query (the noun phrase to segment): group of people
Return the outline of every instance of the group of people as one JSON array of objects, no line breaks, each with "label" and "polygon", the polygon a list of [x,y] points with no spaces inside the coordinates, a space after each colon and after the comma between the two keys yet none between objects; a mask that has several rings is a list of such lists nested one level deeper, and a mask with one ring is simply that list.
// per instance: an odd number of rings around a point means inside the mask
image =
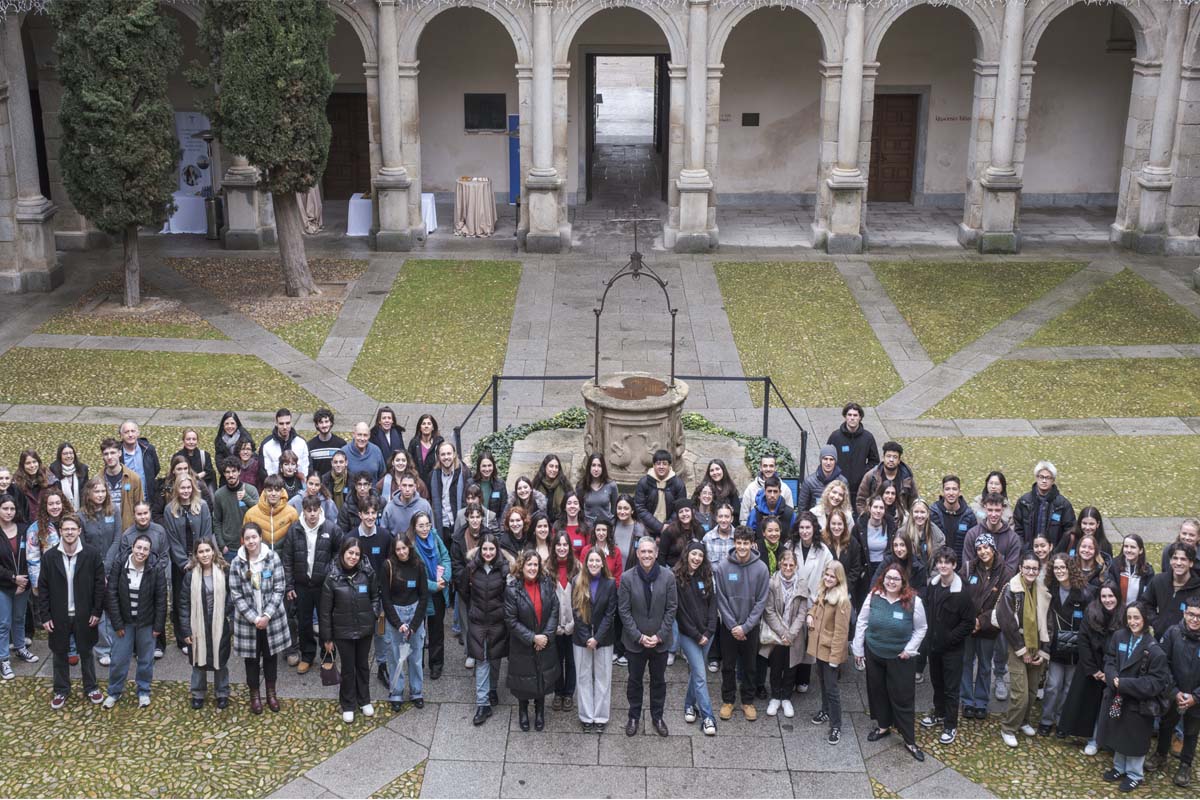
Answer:
[{"label": "group of people", "polygon": [[[442,677],[446,626],[462,641],[475,679],[475,725],[485,725],[498,701],[503,659],[521,730],[544,729],[547,696],[554,711],[575,712],[584,731],[603,731],[610,720],[614,666],[626,669],[627,735],[639,733],[649,672],[649,726],[668,734],[666,670],[681,652],[689,667],[682,719],[711,735],[737,712],[754,722],[761,700],[768,716],[794,717],[793,697],[818,683],[822,702],[811,720],[837,746],[843,725],[839,686],[849,662],[866,673],[872,741],[897,733],[917,761],[915,686],[928,671],[934,705],[918,722],[950,745],[961,721],[988,717],[991,696],[1009,703],[1000,720],[1003,743],[1018,748],[1018,735],[1084,738],[1086,753],[1114,752],[1106,778],[1130,792],[1165,761],[1177,728],[1183,741],[1175,783],[1188,786],[1200,725],[1200,571],[1196,556],[1200,522],[1187,520],[1155,571],[1137,534],[1110,543],[1099,509],[1074,507],[1058,490],[1055,465],[1039,461],[1031,489],[1010,502],[1005,475],[991,472],[972,503],[957,475],[945,475],[936,501],[923,497],[896,441],[878,446],[851,402],[809,474],[792,490],[767,454],[747,486],[736,487],[725,464],[714,458],[690,493],[667,451],[658,451],[632,494],[621,493],[600,453],[589,454],[574,482],[557,455],[546,455],[535,474],[508,482],[486,450],[467,466],[430,415],[422,415],[409,442],[390,407],[355,425],[350,443],[333,434],[334,415],[323,408],[312,417],[316,435],[305,441],[282,408],[270,435],[257,445],[233,411],[222,416],[210,454],[190,429],[161,477],[158,452],[130,421],[98,445],[103,467],[91,474],[73,444],[63,444],[48,467],[32,449],[21,452],[15,470],[0,472],[0,638],[0,678],[12,678],[11,657],[35,662],[29,647],[33,623],[46,631],[54,661],[53,710],[68,702],[71,665],[80,664],[86,698],[111,708],[120,700],[133,660],[139,706],[149,705],[154,661],[165,654],[168,606],[175,643],[192,662],[191,707],[202,709],[211,679],[218,709],[229,704],[229,658],[243,657],[252,712],[280,710],[276,690],[280,655],[298,672],[337,670],[342,719],[373,715],[372,666],[393,710],[424,704],[424,682]],[[708,673],[721,673],[719,708],[710,701]],[[96,665],[110,667],[106,693],[97,684]]]}]

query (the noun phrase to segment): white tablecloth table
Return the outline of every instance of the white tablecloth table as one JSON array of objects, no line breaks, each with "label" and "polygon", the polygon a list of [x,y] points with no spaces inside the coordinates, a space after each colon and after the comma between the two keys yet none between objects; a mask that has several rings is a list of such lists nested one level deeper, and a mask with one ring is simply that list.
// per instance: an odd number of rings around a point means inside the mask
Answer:
[{"label": "white tablecloth table", "polygon": [[421,211],[423,221],[427,235],[435,232],[438,228],[435,198],[434,193],[421,193]]},{"label": "white tablecloth table", "polygon": [[349,201],[347,220],[347,237],[363,237],[368,236],[371,228],[373,211],[372,200],[364,197],[363,193],[354,193]]},{"label": "white tablecloth table", "polygon": [[177,207],[176,211],[164,225],[160,233],[167,234],[207,234],[207,218],[204,197],[184,192],[176,192],[173,196]]}]

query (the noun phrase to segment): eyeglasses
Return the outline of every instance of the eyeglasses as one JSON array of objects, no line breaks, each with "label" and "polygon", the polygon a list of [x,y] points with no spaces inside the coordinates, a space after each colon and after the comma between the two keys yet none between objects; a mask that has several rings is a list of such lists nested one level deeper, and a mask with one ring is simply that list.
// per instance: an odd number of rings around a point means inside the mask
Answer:
[{"label": "eyeglasses", "polygon": [[1023,565],[1021,568],[1021,572],[1028,572],[1035,573],[1039,571],[1040,567],[1038,566],[1027,566]]},{"label": "eyeglasses", "polygon": [[1184,617],[1188,619],[1196,620],[1200,620],[1200,612],[1190,612],[1184,612]]},{"label": "eyeglasses", "polygon": [[885,576],[884,579],[885,582],[900,582],[901,578],[897,576]]},{"label": "eyeglasses", "polygon": [[1048,481],[1053,480],[1053,476],[1049,474],[1040,474],[1035,477],[1039,481]]}]

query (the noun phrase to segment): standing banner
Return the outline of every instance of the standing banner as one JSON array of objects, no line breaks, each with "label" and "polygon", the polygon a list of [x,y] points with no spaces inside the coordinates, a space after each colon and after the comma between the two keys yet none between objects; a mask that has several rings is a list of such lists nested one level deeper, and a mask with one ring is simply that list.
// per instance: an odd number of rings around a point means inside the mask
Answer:
[{"label": "standing banner", "polygon": [[174,113],[177,137],[182,153],[179,165],[179,191],[188,195],[201,195],[213,185],[211,170],[213,166],[209,161],[208,144],[202,139],[194,137],[199,133],[210,129],[209,121],[203,113],[192,111],[178,111]]}]

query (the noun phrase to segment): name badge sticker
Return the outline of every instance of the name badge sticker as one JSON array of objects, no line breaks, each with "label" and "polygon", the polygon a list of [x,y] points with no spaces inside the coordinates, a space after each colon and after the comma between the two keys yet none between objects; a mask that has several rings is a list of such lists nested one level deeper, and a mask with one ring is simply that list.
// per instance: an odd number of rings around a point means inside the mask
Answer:
[{"label": "name badge sticker", "polygon": [[1186,603],[1181,602],[1180,605],[1180,609],[1181,613],[1186,611]]},{"label": "name badge sticker", "polygon": [[573,546],[576,547],[582,547],[583,543],[581,539],[577,538],[573,540]]},{"label": "name badge sticker", "polygon": [[961,531],[965,531],[969,528],[965,522],[960,522],[958,526],[958,530]]},{"label": "name badge sticker", "polygon": [[415,580],[408,580],[407,583],[407,588],[411,589],[416,588],[417,584]]},{"label": "name badge sticker", "polygon": [[1051,515],[1052,522],[1053,521],[1057,522],[1061,521],[1061,513],[1055,513]]},{"label": "name badge sticker", "polygon": [[697,585],[700,590],[704,590],[705,586],[704,582],[702,581],[697,581]]},{"label": "name badge sticker", "polygon": [[739,578],[739,573],[733,572],[728,574],[728,580],[731,582],[738,582]]},{"label": "name badge sticker", "polygon": [[969,583],[973,585],[978,584],[978,576],[976,575],[971,576]]},{"label": "name badge sticker", "polygon": [[850,451],[850,446],[848,445],[842,445],[841,448],[841,452],[845,453],[849,453]]},{"label": "name badge sticker", "polygon": [[115,516],[113,515],[107,515],[105,518],[105,523],[108,524],[112,524],[115,520]]},{"label": "name badge sticker", "polygon": [[372,555],[379,555],[381,551],[381,547],[372,547],[371,550]]},{"label": "name badge sticker", "polygon": [[893,618],[900,620],[904,619],[904,613],[901,611],[893,611],[892,614]]},{"label": "name badge sticker", "polygon": [[262,571],[262,577],[268,579],[272,577],[273,571],[269,569]]},{"label": "name badge sticker", "polygon": [[497,499],[500,497],[500,493],[498,491],[494,491],[490,494],[493,499]]},{"label": "name badge sticker", "polygon": [[369,588],[365,585],[358,585],[357,588],[358,593],[367,593],[368,589]]},{"label": "name badge sticker", "polygon": [[1128,643],[1118,643],[1118,650],[1123,653],[1128,652]]},{"label": "name badge sticker", "polygon": [[1084,613],[1082,609],[1075,609],[1073,613],[1073,619],[1081,619],[1084,617]]},{"label": "name badge sticker", "polygon": [[131,484],[125,482],[124,487],[124,491],[131,491]]}]

